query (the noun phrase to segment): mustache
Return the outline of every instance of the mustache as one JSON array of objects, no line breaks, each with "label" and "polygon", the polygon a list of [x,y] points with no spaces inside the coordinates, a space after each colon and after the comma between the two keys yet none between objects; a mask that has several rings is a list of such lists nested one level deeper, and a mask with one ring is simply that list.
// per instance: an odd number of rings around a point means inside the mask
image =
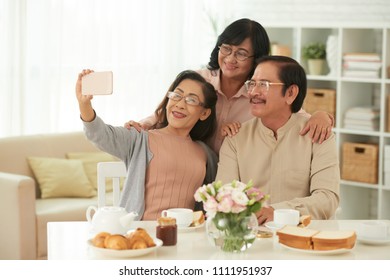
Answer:
[{"label": "mustache", "polygon": [[261,99],[259,95],[256,95],[252,97],[251,96],[249,102],[252,103],[256,102],[263,101],[263,99]]}]

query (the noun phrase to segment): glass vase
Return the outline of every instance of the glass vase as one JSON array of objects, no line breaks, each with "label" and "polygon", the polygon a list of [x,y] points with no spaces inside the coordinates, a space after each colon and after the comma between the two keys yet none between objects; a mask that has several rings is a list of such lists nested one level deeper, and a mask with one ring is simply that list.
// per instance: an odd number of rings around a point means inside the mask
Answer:
[{"label": "glass vase", "polygon": [[217,212],[213,218],[208,218],[206,222],[206,230],[209,242],[215,246],[226,252],[241,252],[245,251],[252,246],[256,238],[256,234],[258,223],[256,216],[252,213],[248,214],[244,213],[227,213]]}]

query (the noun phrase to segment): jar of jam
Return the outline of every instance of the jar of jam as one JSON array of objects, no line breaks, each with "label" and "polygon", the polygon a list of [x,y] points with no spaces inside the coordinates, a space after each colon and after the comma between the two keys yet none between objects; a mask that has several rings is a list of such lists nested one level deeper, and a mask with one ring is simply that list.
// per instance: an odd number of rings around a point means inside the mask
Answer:
[{"label": "jar of jam", "polygon": [[176,220],[175,218],[167,217],[161,217],[157,219],[158,224],[156,228],[156,237],[161,240],[162,240],[163,244],[163,246],[171,246],[176,245],[177,241],[177,229]]}]

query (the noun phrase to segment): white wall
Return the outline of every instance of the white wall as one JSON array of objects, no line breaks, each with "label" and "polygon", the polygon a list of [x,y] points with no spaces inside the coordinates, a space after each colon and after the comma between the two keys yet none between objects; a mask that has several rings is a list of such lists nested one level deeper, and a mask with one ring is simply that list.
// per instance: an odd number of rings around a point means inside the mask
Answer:
[{"label": "white wall", "polygon": [[372,24],[376,23],[390,25],[390,0],[297,0],[232,0],[232,5],[233,9],[237,15],[250,17],[257,20],[263,24],[283,24],[288,23],[311,24],[324,24],[331,25],[344,24],[359,25]]}]

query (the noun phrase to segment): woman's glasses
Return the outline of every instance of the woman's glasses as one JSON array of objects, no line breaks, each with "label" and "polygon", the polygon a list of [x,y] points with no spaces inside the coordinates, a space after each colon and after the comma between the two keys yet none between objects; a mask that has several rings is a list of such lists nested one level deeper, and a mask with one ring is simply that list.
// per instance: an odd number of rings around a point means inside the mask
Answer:
[{"label": "woman's glasses", "polygon": [[248,54],[246,51],[240,50],[233,52],[233,50],[230,46],[223,44],[219,47],[219,49],[220,53],[226,56],[230,55],[232,52],[236,59],[240,61],[244,61],[249,58],[252,57],[254,57],[254,55],[250,56]]},{"label": "woman's glasses", "polygon": [[183,96],[182,94],[175,92],[168,92],[167,97],[172,100],[175,101],[179,101],[183,99],[184,98],[185,103],[192,106],[204,106],[204,103],[200,102],[197,96],[195,95],[191,95]]}]

